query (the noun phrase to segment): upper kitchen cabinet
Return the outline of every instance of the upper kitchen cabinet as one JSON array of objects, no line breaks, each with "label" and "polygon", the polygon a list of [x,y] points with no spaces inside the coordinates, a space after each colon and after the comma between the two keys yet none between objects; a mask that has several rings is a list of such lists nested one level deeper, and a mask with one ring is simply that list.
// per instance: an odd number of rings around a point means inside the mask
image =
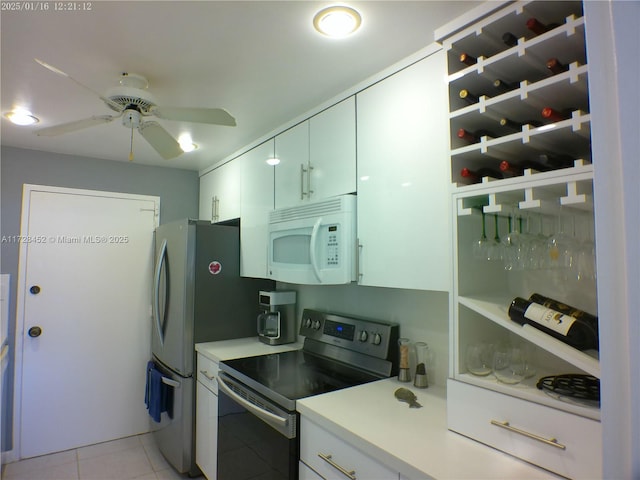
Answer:
[{"label": "upper kitchen cabinet", "polygon": [[451,235],[449,206],[448,115],[446,77],[446,55],[435,44],[430,55],[357,94],[358,179],[357,184],[358,210],[358,232],[360,247],[359,284],[364,285],[426,290],[447,291],[450,287]]},{"label": "upper kitchen cabinet", "polygon": [[274,139],[272,138],[247,152],[234,161],[240,163],[241,179],[241,268],[241,276],[260,278],[267,278],[268,212],[274,208],[274,167],[265,162],[274,156]]},{"label": "upper kitchen cabinet", "polygon": [[350,97],[275,137],[275,155],[280,161],[275,170],[275,208],[298,205],[310,200],[315,200],[355,192],[356,188],[356,128],[355,97]]},{"label": "upper kitchen cabinet", "polygon": [[240,162],[235,161],[231,161],[215,169],[200,177],[200,189],[199,218],[214,223],[235,219],[240,217]]}]

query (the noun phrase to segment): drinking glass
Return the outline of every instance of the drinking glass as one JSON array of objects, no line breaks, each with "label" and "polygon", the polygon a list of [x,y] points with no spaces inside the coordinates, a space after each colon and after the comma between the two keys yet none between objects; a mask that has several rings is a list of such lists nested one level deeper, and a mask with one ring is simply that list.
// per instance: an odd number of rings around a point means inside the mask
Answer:
[{"label": "drinking glass", "polygon": [[498,215],[494,213],[494,237],[489,243],[487,253],[487,260],[503,260],[503,250],[501,241],[499,235],[498,219]]},{"label": "drinking glass", "polygon": [[517,347],[509,346],[500,346],[495,351],[493,357],[493,372],[498,381],[507,384],[516,384],[522,381],[525,377],[527,369],[527,363],[525,354],[523,350]]},{"label": "drinking glass", "polygon": [[486,260],[489,241],[486,235],[485,214],[483,210],[481,210],[482,222],[482,233],[480,239],[474,241],[472,246],[472,250],[474,258],[479,259]]},{"label": "drinking glass", "polygon": [[493,345],[486,343],[472,343],[467,346],[465,353],[465,362],[467,370],[474,375],[481,376],[488,376],[492,371]]},{"label": "drinking glass", "polygon": [[514,270],[517,265],[521,240],[519,231],[518,230],[518,219],[514,211],[508,218],[508,234],[502,239],[503,249],[504,269],[508,271]]}]

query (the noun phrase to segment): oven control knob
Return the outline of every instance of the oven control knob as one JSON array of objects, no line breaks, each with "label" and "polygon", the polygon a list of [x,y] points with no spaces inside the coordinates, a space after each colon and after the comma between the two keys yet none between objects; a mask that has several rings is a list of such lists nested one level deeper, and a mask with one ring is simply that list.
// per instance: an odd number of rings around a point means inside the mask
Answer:
[{"label": "oven control knob", "polygon": [[368,334],[367,331],[363,330],[360,334],[359,339],[359,341],[364,342],[366,342],[368,338]]},{"label": "oven control knob", "polygon": [[315,330],[319,330],[321,325],[320,321],[319,320],[315,320],[313,323],[313,327]]},{"label": "oven control knob", "polygon": [[306,318],[308,319],[304,320],[304,324],[305,328],[311,328],[312,324],[312,322],[311,318]]},{"label": "oven control knob", "polygon": [[372,342],[375,345],[380,345],[382,341],[382,338],[380,334],[379,333],[375,333],[373,337]]}]

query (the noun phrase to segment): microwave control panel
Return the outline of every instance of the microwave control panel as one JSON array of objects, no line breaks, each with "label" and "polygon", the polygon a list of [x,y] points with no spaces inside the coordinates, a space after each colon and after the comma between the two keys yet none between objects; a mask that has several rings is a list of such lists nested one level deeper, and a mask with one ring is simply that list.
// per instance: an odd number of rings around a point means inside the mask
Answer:
[{"label": "microwave control panel", "polygon": [[330,225],[323,225],[323,231],[324,237],[321,243],[324,247],[325,256],[322,260],[322,267],[328,268],[339,267],[341,259],[340,248],[340,226],[336,224],[332,224]]}]

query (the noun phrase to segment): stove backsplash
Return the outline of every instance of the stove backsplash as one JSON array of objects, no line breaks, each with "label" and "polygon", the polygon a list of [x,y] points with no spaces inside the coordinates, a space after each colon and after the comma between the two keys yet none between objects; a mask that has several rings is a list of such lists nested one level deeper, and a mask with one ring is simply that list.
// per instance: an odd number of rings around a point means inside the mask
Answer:
[{"label": "stove backsplash", "polygon": [[408,338],[413,342],[424,341],[429,345],[432,359],[429,371],[429,384],[445,387],[448,374],[448,316],[449,302],[448,293],[359,286],[354,284],[334,286],[314,286],[277,283],[277,289],[295,290],[297,294],[297,318],[299,323],[304,307],[341,314],[358,316],[397,323],[400,325],[400,336]]}]

